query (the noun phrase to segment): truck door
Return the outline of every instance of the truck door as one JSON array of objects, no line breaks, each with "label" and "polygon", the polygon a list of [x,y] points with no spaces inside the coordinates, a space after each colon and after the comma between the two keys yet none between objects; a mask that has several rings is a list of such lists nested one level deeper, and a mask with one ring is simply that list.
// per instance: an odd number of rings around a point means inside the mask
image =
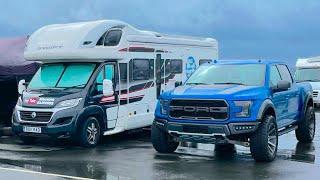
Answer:
[{"label": "truck door", "polygon": [[277,65],[279,71],[281,76],[282,80],[285,80],[291,83],[291,88],[286,91],[287,110],[287,117],[286,117],[288,121],[287,123],[289,123],[295,119],[296,119],[298,115],[299,105],[299,92],[298,88],[294,82],[293,84],[293,80],[289,70],[286,65]]},{"label": "truck door", "polygon": [[[107,117],[107,128],[110,129],[115,127],[118,116],[119,100],[117,89],[117,85],[119,81],[119,77],[116,72],[117,72],[117,68],[116,63],[107,63],[101,68],[99,73],[97,77],[96,76],[95,84],[91,93],[91,95],[89,103],[92,104],[99,105],[105,110]],[[102,87],[103,78],[104,79],[108,79],[112,81],[114,85],[114,90],[115,94],[112,95],[107,97],[103,96]]]},{"label": "truck door", "polygon": [[[286,113],[287,105],[286,97],[286,92],[276,92],[272,94],[272,100],[274,104],[276,110],[277,122],[278,125],[282,123],[281,122],[286,118],[287,111]],[[270,67],[270,76],[269,86],[272,87],[276,86],[277,84],[281,79],[281,77],[278,69],[275,64]]]}]

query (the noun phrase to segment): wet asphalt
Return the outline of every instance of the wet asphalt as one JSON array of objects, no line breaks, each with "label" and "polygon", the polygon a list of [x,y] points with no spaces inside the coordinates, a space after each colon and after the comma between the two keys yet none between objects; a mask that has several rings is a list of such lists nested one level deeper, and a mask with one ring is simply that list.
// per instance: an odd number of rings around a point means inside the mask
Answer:
[{"label": "wet asphalt", "polygon": [[[25,180],[30,179],[75,179],[79,178],[100,179],[141,179],[145,180],[152,179],[258,179],[320,179],[320,133],[316,133],[315,141],[311,144],[302,144],[298,143],[293,132],[280,137],[279,142],[279,148],[277,158],[274,162],[268,163],[257,163],[252,159],[248,148],[236,146],[237,152],[219,152],[214,151],[214,145],[204,145],[200,144],[196,145],[184,144],[173,154],[159,154],[154,150],[150,141],[150,131],[146,130],[141,130],[136,132],[124,133],[117,135],[104,137],[98,148],[88,149],[76,146],[67,141],[54,141],[50,139],[46,139],[38,142],[34,145],[24,145],[15,137],[4,136],[0,138],[0,179],[21,179]],[[320,114],[317,114],[317,122],[320,122]],[[317,131],[320,132],[320,123],[317,124]]]}]

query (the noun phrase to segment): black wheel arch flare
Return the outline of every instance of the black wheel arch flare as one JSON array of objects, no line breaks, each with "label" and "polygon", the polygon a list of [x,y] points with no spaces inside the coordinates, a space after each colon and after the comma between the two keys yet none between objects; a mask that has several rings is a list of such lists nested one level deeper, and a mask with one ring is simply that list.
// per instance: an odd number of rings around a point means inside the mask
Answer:
[{"label": "black wheel arch flare", "polygon": [[86,107],[80,111],[80,112],[77,119],[76,120],[75,127],[78,129],[77,127],[84,121],[89,117],[93,116],[93,117],[97,118],[100,124],[101,130],[102,131],[106,129],[107,129],[107,121],[106,114],[102,107],[97,105],[92,105],[87,107]]}]

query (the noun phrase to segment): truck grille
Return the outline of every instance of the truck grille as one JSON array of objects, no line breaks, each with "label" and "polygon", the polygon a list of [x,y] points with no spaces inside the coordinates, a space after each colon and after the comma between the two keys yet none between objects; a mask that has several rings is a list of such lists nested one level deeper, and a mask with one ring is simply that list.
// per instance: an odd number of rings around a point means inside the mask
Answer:
[{"label": "truck grille", "polygon": [[318,97],[319,93],[318,91],[313,91],[313,97],[316,98]]},{"label": "truck grille", "polygon": [[48,123],[50,120],[53,113],[51,112],[43,112],[27,111],[20,111],[20,119],[23,121],[33,122],[44,123]]},{"label": "truck grille", "polygon": [[178,100],[171,100],[170,105],[169,114],[171,118],[184,119],[188,119],[207,120],[224,120],[228,118],[228,104],[223,100],[180,100],[176,99]]}]

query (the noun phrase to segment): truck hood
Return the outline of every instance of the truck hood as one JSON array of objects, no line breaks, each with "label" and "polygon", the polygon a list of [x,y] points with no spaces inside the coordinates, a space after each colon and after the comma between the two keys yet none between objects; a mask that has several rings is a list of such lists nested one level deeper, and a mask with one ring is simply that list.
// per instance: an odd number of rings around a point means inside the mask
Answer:
[{"label": "truck hood", "polygon": [[26,91],[21,95],[22,104],[24,107],[28,107],[47,108],[51,108],[55,106],[58,103],[64,100],[72,99],[81,97],[81,91],[75,91],[69,90],[71,91],[57,90],[43,90],[39,91],[37,90],[33,90],[31,91]]},{"label": "truck hood", "polygon": [[260,95],[262,94],[266,94],[267,93],[265,88],[260,86],[254,86],[232,85],[197,85],[193,86],[187,85],[186,86],[182,86],[178,87],[164,95],[164,96],[168,96],[172,98],[201,98],[205,99],[214,98],[232,100],[239,99],[237,100],[246,99],[257,99],[261,97],[264,98]]},{"label": "truck hood", "polygon": [[313,90],[320,90],[320,82],[310,82],[311,85]]}]

